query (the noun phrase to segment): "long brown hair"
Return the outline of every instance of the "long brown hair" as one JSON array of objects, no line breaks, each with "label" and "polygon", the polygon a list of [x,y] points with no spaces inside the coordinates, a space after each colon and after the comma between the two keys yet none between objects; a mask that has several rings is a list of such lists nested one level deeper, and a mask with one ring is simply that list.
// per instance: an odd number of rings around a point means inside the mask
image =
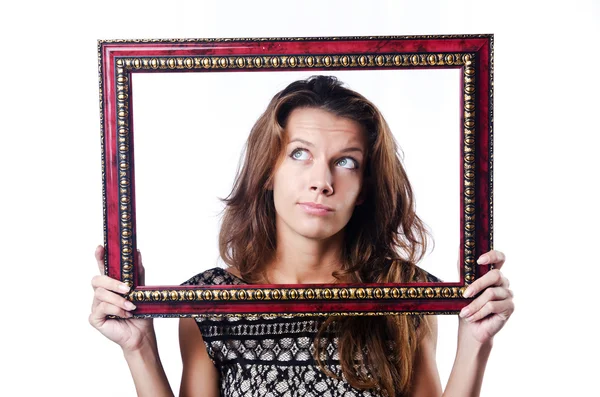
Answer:
[{"label": "long brown hair", "polygon": [[[285,125],[292,110],[305,107],[321,109],[358,122],[367,134],[368,144],[365,174],[365,201],[357,207],[345,228],[342,255],[343,268],[333,273],[337,279],[356,283],[410,282],[424,279],[424,273],[415,265],[426,252],[427,230],[415,212],[412,190],[399,156],[397,145],[386,121],[375,105],[331,76],[313,76],[307,79],[294,82],[275,95],[252,129],[246,145],[243,165],[239,169],[232,191],[223,201],[226,205],[219,237],[220,255],[226,264],[237,269],[246,281],[254,283],[264,280],[265,264],[272,260],[276,250],[275,211],[271,187],[274,173],[281,159],[286,142]],[[314,341],[316,350],[315,358],[322,370],[331,376],[337,376],[324,365],[323,358],[327,356],[323,349],[332,329],[338,340],[339,359],[344,377],[353,386],[360,389],[376,389],[391,397],[409,392],[418,342],[418,318],[410,315],[367,317],[331,317],[323,323]]]}]

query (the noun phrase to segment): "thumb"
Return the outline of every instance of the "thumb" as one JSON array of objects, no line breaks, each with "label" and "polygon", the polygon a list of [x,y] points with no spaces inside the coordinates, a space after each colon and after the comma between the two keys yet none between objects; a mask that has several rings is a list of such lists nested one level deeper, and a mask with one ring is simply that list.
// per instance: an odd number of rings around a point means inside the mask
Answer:
[{"label": "thumb", "polygon": [[98,245],[95,251],[95,256],[100,273],[100,274],[104,275],[105,273],[104,259],[105,251],[104,247],[102,245]]},{"label": "thumb", "polygon": [[137,259],[138,279],[138,285],[143,286],[145,285],[145,269],[143,265],[141,252],[138,248],[136,255],[137,255]]}]

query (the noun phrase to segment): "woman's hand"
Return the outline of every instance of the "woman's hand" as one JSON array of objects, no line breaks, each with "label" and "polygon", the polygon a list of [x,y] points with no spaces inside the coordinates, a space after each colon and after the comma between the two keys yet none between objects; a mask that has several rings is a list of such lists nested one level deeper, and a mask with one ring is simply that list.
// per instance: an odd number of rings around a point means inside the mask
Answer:
[{"label": "woman's hand", "polygon": [[482,344],[491,342],[494,336],[507,322],[514,310],[513,293],[509,288],[509,281],[500,271],[505,261],[505,255],[499,251],[492,250],[480,256],[476,262],[480,265],[488,265],[493,264],[493,269],[475,281],[465,290],[464,297],[472,297],[483,291],[480,296],[473,300],[468,306],[464,307],[460,313],[461,319],[458,333],[466,333]]},{"label": "woman's hand", "polygon": [[[131,312],[136,307],[121,295],[129,291],[129,287],[117,280],[104,275],[104,247],[98,246],[95,252],[95,256],[101,275],[92,277],[92,286],[94,290],[94,296],[91,313],[89,317],[90,324],[106,337],[120,346],[126,352],[132,352],[138,350],[148,344],[155,343],[155,337],[152,319],[133,319]],[[137,252],[140,269],[141,278],[144,272],[141,262],[141,255]],[[108,319],[106,315],[114,315],[122,319]]]}]

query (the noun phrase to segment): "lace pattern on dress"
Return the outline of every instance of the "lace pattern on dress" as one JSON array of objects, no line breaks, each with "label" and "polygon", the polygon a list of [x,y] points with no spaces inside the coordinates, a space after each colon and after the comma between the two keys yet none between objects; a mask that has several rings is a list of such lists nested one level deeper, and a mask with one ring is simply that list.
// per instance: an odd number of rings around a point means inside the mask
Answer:
[{"label": "lace pattern on dress", "polygon": [[[314,359],[314,339],[325,318],[319,316],[309,317],[297,317],[290,315],[276,315],[266,314],[250,316],[219,316],[197,317],[196,321],[202,335],[209,356],[219,372],[221,396],[226,397],[282,396],[287,397],[303,396],[308,397],[379,397],[383,395],[372,390],[359,390],[351,386],[344,378],[338,356],[337,338],[329,332],[325,332],[326,356],[322,358],[328,369],[340,378],[335,379],[323,373]],[[246,284],[243,280],[220,268],[213,268],[191,278],[181,285],[195,285]]]}]

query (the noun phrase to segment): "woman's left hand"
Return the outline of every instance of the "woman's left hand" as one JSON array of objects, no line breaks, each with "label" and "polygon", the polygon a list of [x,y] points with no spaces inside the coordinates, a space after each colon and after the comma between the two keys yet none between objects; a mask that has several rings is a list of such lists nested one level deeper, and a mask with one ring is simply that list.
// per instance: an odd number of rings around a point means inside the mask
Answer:
[{"label": "woman's left hand", "polygon": [[472,283],[465,291],[463,297],[469,297],[476,296],[479,292],[484,291],[460,312],[461,322],[460,332],[466,332],[482,344],[491,342],[494,336],[507,322],[514,310],[513,293],[509,288],[509,281],[500,271],[505,261],[505,255],[499,251],[492,250],[480,256],[476,262],[480,265],[488,265],[493,264],[494,268]]}]

